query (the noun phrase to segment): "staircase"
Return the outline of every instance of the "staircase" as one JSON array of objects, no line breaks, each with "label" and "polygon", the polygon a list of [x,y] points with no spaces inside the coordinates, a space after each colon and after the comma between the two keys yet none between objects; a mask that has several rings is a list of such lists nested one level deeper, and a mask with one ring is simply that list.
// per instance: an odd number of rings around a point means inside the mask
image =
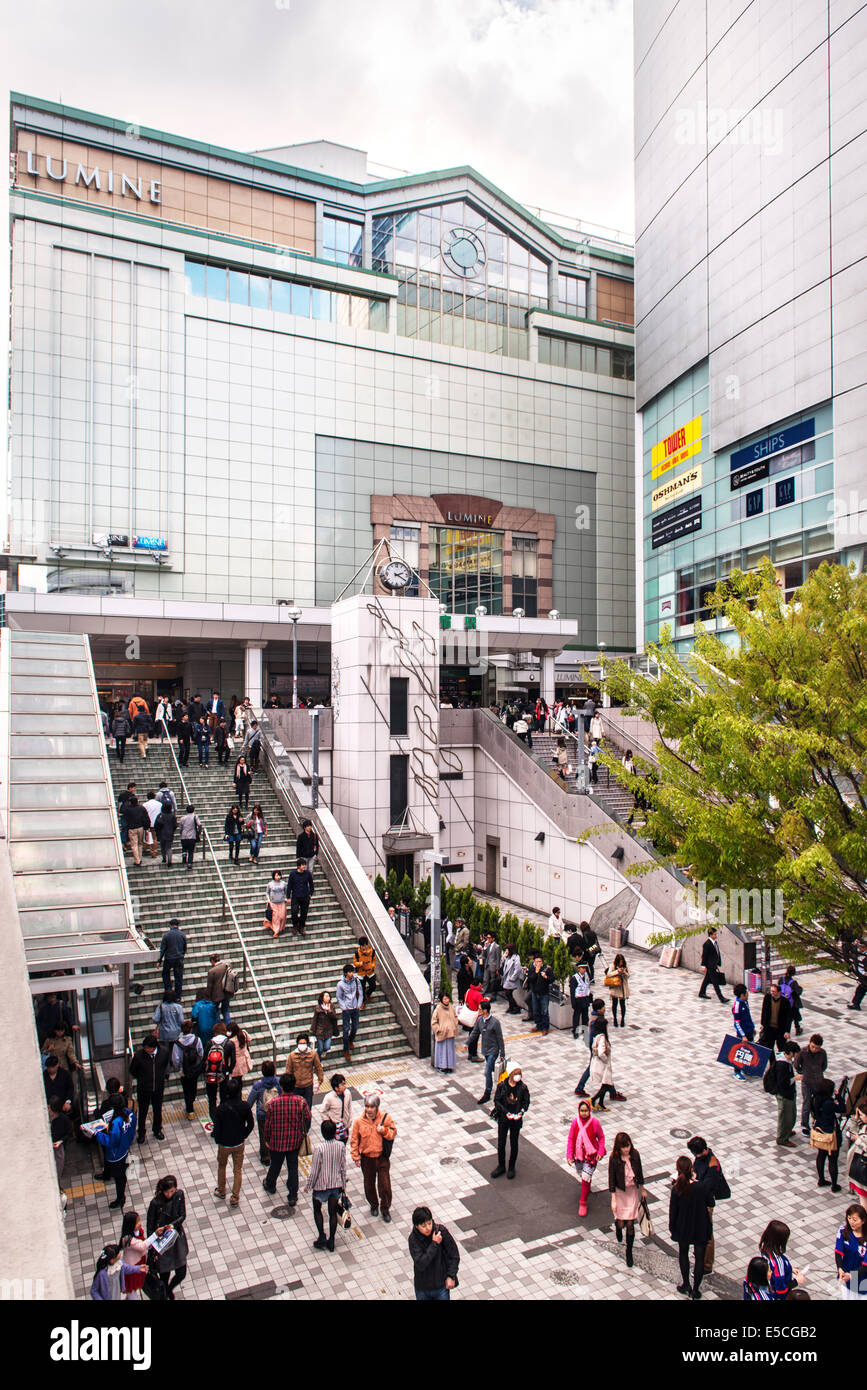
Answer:
[{"label": "staircase", "polygon": [[[250,866],[248,846],[242,841],[239,864],[230,863],[222,831],[225,817],[235,798],[232,776],[234,759],[221,767],[212,748],[210,766],[199,768],[193,746],[190,763],[182,772],[191,800],[210,835],[277,1040],[278,1071],[294,1046],[296,1033],[309,1027],[318,994],[327,988],[334,998],[343,965],[352,959],[356,939],[328,882],[318,864],[314,872],[315,891],[307,918],[305,939],[292,936],[289,926],[276,942],[263,925],[266,889],[272,870],[279,867],[285,878],[294,866],[296,828],[289,823],[262,769],[254,774],[249,806],[260,803],[268,828],[257,867]],[[241,971],[241,951],[229,911],[223,917],[221,885],[209,854],[204,860],[200,841],[192,871],[182,866],[177,836],[171,869],[145,851],[139,868],[128,853],[125,860],[137,925],[157,946],[170,918],[177,917],[188,939],[183,1004],[191,1010],[197,989],[205,984],[210,954],[217,951]],[[351,1066],[361,1068],[413,1054],[381,990],[377,989],[361,1016]],[[177,797],[180,814],[184,809],[184,796],[168,745],[152,740],[145,760],[131,743],[121,765],[112,749],[108,751],[115,798],[134,779],[140,801],[164,779]],[[248,972],[247,987],[236,996],[231,1015],[250,1035],[254,1068],[271,1055],[272,1045],[263,1011]],[[151,1028],[153,1012],[162,998],[161,970],[154,966],[136,974],[144,992],[130,998],[130,1026],[134,1048]],[[327,1072],[347,1068],[337,1036],[323,1065]],[[176,1074],[171,1072],[166,1094],[181,1093]]]},{"label": "staircase", "polygon": [[[614,773],[600,763],[598,767],[598,784],[588,783],[588,791],[595,796],[605,811],[622,821],[627,819],[634,803],[632,795]],[[560,734],[532,731],[532,756],[546,771],[553,770]],[[566,790],[571,794],[577,794],[578,750],[575,738],[565,735],[572,773],[568,776]],[[615,753],[610,744],[606,743],[603,747],[607,753]]]}]

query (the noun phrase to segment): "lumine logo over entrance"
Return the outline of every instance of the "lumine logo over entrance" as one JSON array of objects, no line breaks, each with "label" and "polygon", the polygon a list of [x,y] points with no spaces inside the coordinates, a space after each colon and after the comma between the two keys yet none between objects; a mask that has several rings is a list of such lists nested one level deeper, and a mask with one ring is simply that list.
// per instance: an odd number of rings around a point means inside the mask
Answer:
[{"label": "lumine logo over entrance", "polygon": [[68,1327],[59,1326],[52,1329],[49,1355],[52,1360],[58,1362],[82,1361],[87,1362],[111,1361],[131,1363],[135,1371],[145,1371],[151,1368],[152,1329],[146,1326],[106,1327],[81,1326],[78,1320],[72,1320]]}]

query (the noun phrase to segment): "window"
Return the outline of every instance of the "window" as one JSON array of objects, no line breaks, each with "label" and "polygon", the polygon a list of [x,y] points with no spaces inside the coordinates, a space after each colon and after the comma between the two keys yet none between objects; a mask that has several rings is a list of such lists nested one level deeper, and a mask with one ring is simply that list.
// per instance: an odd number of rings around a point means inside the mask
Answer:
[{"label": "window", "polygon": [[398,522],[391,526],[390,537],[395,543],[394,550],[404,558],[413,570],[413,581],[403,593],[408,597],[419,597],[419,591],[418,571],[420,560],[420,526]]},{"label": "window", "polygon": [[529,350],[527,311],[533,305],[548,307],[548,264],[464,200],[443,205],[373,217],[373,269],[395,275],[401,280],[396,313],[397,331],[402,335],[491,353],[527,359]]},{"label": "window", "polygon": [[540,332],[538,339],[538,359],[539,363],[629,380],[634,379],[634,354],[631,348],[612,348],[583,341]]},{"label": "window", "polygon": [[574,317],[582,318],[586,317],[586,296],[587,282],[583,277],[567,274],[559,274],[557,284],[557,293],[558,297],[557,308],[559,312]]},{"label": "window", "polygon": [[324,288],[306,283],[237,271],[228,267],[185,261],[186,286],[188,294],[255,308],[270,309],[275,312],[376,331],[385,331],[387,324],[387,306],[384,300]]},{"label": "window", "polygon": [[596,282],[597,294],[597,305],[596,318],[602,322],[613,322],[632,326],[634,322],[634,287],[633,282],[598,273]]},{"label": "window", "polygon": [[400,754],[390,756],[390,823],[392,827],[399,825],[406,815],[408,808],[408,773],[409,755]]},{"label": "window", "polygon": [[359,224],[342,218],[326,215],[323,219],[323,258],[343,265],[362,266],[363,227]]},{"label": "window", "polygon": [[514,536],[512,552],[512,606],[523,608],[527,617],[538,617],[537,539],[533,537]]},{"label": "window", "polygon": [[502,614],[503,586],[503,533],[485,532],[431,527],[430,587],[435,595],[453,614],[472,614],[477,606],[484,605],[490,614]]},{"label": "window", "polygon": [[408,678],[390,678],[389,725],[389,731],[392,736],[404,736],[408,734]]}]

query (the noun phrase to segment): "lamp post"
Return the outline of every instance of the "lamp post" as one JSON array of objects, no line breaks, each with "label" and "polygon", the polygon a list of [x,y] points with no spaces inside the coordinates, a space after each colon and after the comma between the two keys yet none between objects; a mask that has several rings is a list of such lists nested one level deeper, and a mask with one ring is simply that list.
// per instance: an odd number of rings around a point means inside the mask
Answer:
[{"label": "lamp post", "polygon": [[302,614],[301,609],[294,605],[286,609],[287,617],[292,621],[293,627],[293,673],[292,696],[292,708],[296,709],[298,705],[297,672],[297,624]]}]

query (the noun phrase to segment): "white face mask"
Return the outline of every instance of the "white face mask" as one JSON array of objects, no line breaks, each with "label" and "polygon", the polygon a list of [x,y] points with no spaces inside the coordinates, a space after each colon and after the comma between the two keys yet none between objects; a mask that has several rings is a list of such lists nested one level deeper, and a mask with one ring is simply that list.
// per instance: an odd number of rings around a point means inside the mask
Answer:
[{"label": "white face mask", "polygon": [[516,1086],[520,1084],[522,1079],[521,1075],[519,1073],[513,1077],[513,1084]]},{"label": "white face mask", "polygon": [[308,1044],[304,1043],[299,1043],[296,1050],[300,1053],[304,1053],[309,1050],[308,1048]]}]

